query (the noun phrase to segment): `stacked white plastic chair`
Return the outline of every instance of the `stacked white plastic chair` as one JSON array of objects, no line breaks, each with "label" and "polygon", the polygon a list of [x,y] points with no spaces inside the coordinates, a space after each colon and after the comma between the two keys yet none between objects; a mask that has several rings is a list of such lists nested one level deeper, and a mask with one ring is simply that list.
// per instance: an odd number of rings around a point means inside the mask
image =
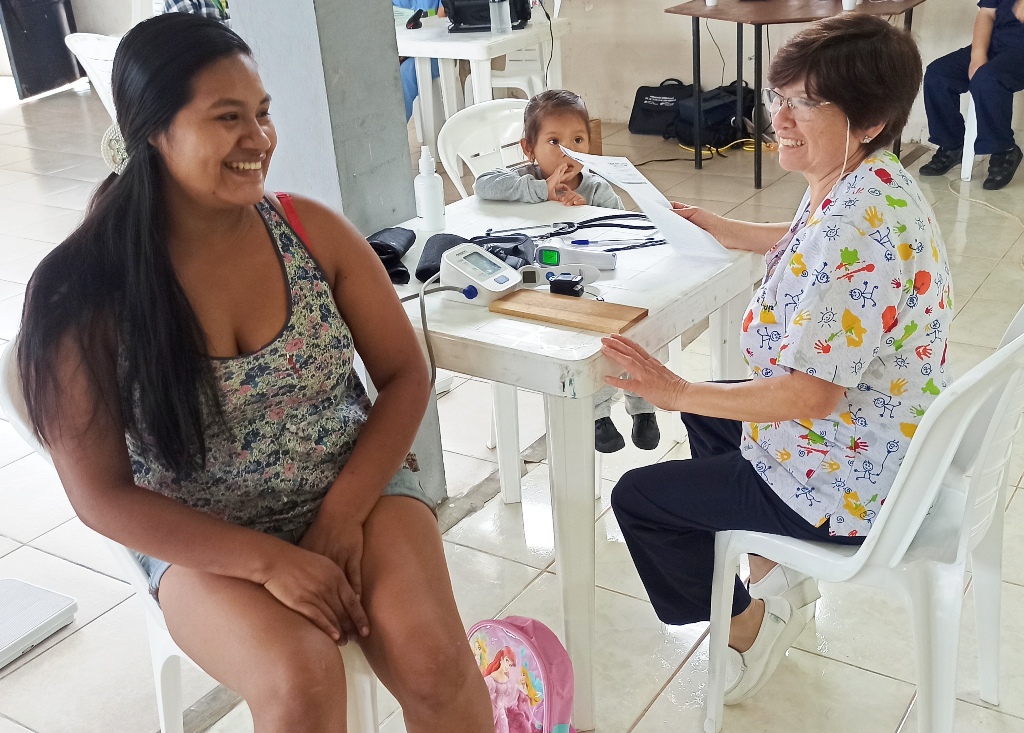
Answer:
[{"label": "stacked white plastic chair", "polygon": [[112,120],[116,122],[116,115],[112,92],[112,69],[115,52],[120,41],[119,37],[99,35],[88,33],[76,33],[66,36],[65,42],[84,69],[92,85]]},{"label": "stacked white plastic chair", "polygon": [[[183,705],[181,688],[180,659],[187,658],[170,636],[160,607],[148,591],[148,579],[136,556],[123,546],[108,539],[107,544],[132,587],[145,612],[156,688],[160,729],[161,733],[183,733]],[[376,700],[377,680],[357,644],[351,643],[341,648],[345,668],[348,703],[348,730],[352,733],[377,733],[379,725]],[[30,426],[17,367],[17,341],[12,341],[7,347],[0,362],[0,404],[15,431],[42,457],[50,462],[49,453],[39,442]]]},{"label": "stacked white plastic chair", "polygon": [[719,532],[716,537],[716,559],[713,590],[706,733],[717,733],[722,726],[726,655],[735,572],[742,554],[754,553],[829,583],[850,582],[892,590],[910,604],[916,642],[918,679],[917,706],[920,733],[953,733],[960,623],[967,563],[970,558],[977,621],[980,698],[998,705],[1000,601],[1003,525],[1010,454],[1024,402],[1024,307],[1009,328],[998,351],[950,385],[931,405],[918,427],[894,483],[868,537],[860,547],[833,545],[745,531]]}]

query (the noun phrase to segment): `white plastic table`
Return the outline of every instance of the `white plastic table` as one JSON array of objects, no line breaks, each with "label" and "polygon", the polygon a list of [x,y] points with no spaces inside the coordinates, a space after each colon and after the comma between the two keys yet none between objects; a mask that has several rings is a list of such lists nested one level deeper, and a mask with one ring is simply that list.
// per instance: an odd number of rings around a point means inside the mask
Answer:
[{"label": "white plastic table", "polygon": [[[574,726],[581,731],[594,729],[594,684],[592,656],[595,645],[595,507],[594,394],[604,386],[603,377],[615,371],[600,351],[601,334],[493,314],[485,307],[454,302],[435,294],[427,296],[428,323],[437,366],[509,386],[533,390],[544,394],[556,558],[564,617],[564,638],[575,670]],[[727,260],[686,258],[665,245],[619,253],[618,268],[596,283],[606,301],[649,308],[649,315],[625,333],[652,353],[670,343],[686,330],[710,316],[713,378],[742,378],[747,372],[737,343],[742,318],[751,296],[751,284],[764,273],[764,259],[750,253],[735,253]],[[447,206],[446,231],[469,237],[494,229],[579,220],[617,212],[593,207],[566,207],[553,202],[534,204],[481,201],[472,196]],[[501,453],[509,443],[499,422],[499,464],[509,464],[514,470],[501,472],[518,480],[518,445]],[[404,261],[413,273],[427,234],[422,234]],[[407,302],[406,310],[418,333],[422,334],[418,301]],[[419,290],[419,284],[414,277],[411,284],[397,288],[402,296]],[[419,219],[401,225],[416,230]],[[607,230],[605,234],[622,237],[622,230]],[[505,430],[515,429],[514,420],[505,422]],[[587,234],[602,235],[601,230],[589,230]]]},{"label": "white plastic table", "polygon": [[[491,60],[521,49],[551,46],[548,79],[551,88],[561,88],[562,82],[560,38],[570,31],[569,19],[554,17],[549,27],[548,19],[535,10],[532,19],[524,28],[508,34],[480,33],[448,33],[449,22],[446,18],[433,17],[423,18],[421,28],[412,30],[396,24],[397,43],[399,56],[414,58],[418,85],[420,91],[432,89],[430,59],[438,59],[443,103],[446,119],[457,111],[458,79],[455,60],[468,60],[471,67],[474,101],[478,103],[492,99],[491,82]],[[431,94],[421,93],[420,100],[423,123],[423,137],[429,144],[436,160],[436,131],[434,127],[434,100]]]}]

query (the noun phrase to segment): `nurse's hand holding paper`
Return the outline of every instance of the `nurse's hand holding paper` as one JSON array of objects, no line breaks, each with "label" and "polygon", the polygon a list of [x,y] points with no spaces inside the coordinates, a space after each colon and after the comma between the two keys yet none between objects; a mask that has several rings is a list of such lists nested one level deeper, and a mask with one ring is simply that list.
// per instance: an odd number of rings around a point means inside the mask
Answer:
[{"label": "nurse's hand holding paper", "polygon": [[751,251],[763,255],[788,232],[790,224],[786,222],[774,223],[755,223],[726,218],[705,209],[677,202],[671,202],[672,212],[709,235],[727,249]]}]

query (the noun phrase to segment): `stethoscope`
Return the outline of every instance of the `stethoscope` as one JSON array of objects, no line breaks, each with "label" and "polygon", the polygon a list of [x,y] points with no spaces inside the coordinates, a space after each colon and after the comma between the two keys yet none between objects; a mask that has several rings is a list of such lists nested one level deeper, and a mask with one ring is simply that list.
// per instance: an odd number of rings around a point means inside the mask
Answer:
[{"label": "stethoscope", "polygon": [[[642,213],[629,213],[605,215],[575,222],[555,222],[551,224],[547,224],[498,230],[490,229],[486,231],[485,236],[525,232],[542,229],[551,229],[546,233],[531,236],[535,240],[541,240],[556,237],[565,237],[583,229],[607,227],[630,230],[643,230],[647,231],[657,229]],[[648,222],[644,224],[620,223],[639,221]]]}]

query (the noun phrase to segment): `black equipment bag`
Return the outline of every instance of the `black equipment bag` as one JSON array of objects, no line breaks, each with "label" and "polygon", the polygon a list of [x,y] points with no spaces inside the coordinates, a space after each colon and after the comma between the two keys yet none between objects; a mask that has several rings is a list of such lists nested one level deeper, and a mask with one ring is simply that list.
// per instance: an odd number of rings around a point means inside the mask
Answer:
[{"label": "black equipment bag", "polygon": [[693,86],[674,78],[669,78],[657,86],[642,86],[637,89],[628,125],[629,131],[634,134],[644,134],[657,135],[667,138],[674,135],[674,125],[678,116],[679,102],[692,96]]},{"label": "black equipment bag", "polygon": [[[489,0],[441,0],[446,15],[450,22],[449,32],[490,32],[490,17]],[[513,30],[522,29],[531,18],[531,7],[530,0],[508,0],[510,5],[510,13]]]},{"label": "black equipment bag", "polygon": [[[743,119],[738,126],[735,119],[736,109],[736,84],[734,83],[702,93],[701,100],[702,116],[701,145],[715,148],[724,146],[748,136],[745,120],[752,120],[756,101],[754,92],[744,81],[742,89],[743,99],[742,105]],[[673,135],[684,145],[692,147],[695,143],[694,129],[695,99],[680,101],[679,114],[674,125]]]}]

